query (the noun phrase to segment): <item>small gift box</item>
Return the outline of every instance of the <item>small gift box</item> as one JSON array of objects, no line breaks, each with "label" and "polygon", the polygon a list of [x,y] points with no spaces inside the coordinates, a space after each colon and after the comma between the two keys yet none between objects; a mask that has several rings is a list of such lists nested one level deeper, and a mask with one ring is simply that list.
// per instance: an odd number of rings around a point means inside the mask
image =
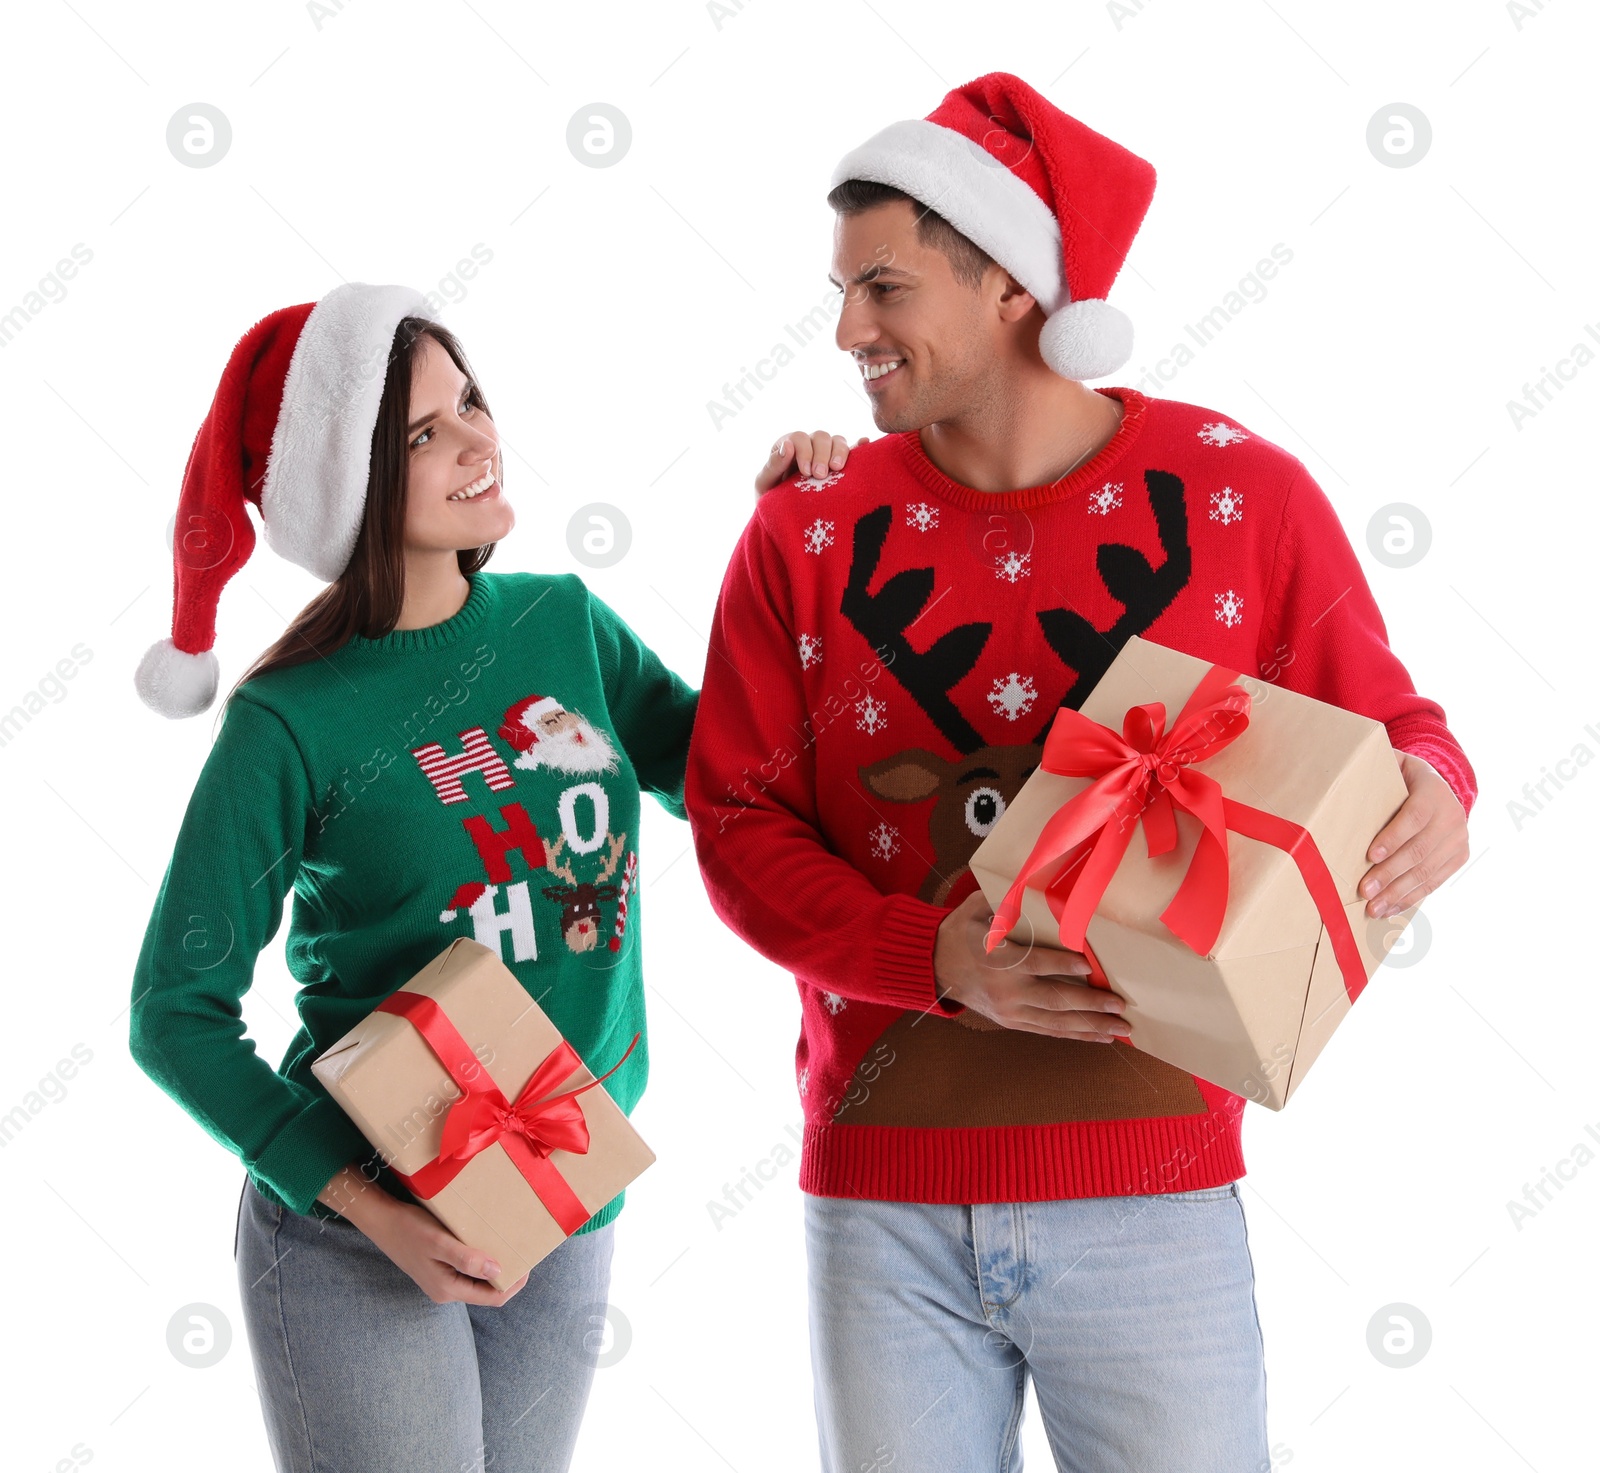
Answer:
[{"label": "small gift box", "polygon": [[970,865],[994,911],[989,948],[1006,939],[1084,952],[1094,968],[1093,980],[1124,997],[1132,1046],[1251,1100],[1281,1109],[1416,910],[1369,920],[1355,888],[1370,867],[1366,850],[1407,797],[1396,754],[1376,721],[1135,637],[1130,639],[1078,711],[1058,711],[1038,767],[972,856]]},{"label": "small gift box", "polygon": [[621,1058],[597,1080],[495,952],[462,936],[313,1062],[313,1072],[411,1192],[461,1240],[493,1256],[503,1271],[492,1285],[504,1290],[573,1233],[656,1159],[600,1082],[622,1062]]}]

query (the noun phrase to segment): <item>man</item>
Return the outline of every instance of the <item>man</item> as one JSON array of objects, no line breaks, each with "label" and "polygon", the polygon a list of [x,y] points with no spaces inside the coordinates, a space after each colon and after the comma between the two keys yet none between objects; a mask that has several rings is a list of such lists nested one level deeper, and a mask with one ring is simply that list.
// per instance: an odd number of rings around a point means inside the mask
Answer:
[{"label": "man", "polygon": [[1104,300],[1154,192],[1151,166],[1058,110],[1017,78],[995,73],[952,92],[927,119],[892,124],[835,170],[833,279],[845,292],[836,341],[858,361],[881,438],[853,451],[845,470],[787,483],[763,497],[734,554],[720,595],[690,757],[687,805],[708,890],[718,913],[759,951],[795,972],[803,1007],[796,1071],[806,1116],[803,1161],[816,1401],[825,1470],[1013,1469],[1026,1378],[1031,1375],[1058,1467],[1088,1473],[1236,1473],[1269,1468],[1262,1349],[1238,1187],[1242,1099],[1124,1044],[1117,997],[1088,983],[1078,954],[983,944],[991,914],[965,863],[1035,765],[1056,707],[1078,707],[1128,637],[1138,634],[1384,721],[1410,796],[1373,844],[1361,892],[1373,917],[1410,907],[1463,864],[1475,778],[1438,705],[1414,692],[1331,505],[1299,460],[1217,412],[1120,388],[1085,388],[1128,360],[1130,324]]}]

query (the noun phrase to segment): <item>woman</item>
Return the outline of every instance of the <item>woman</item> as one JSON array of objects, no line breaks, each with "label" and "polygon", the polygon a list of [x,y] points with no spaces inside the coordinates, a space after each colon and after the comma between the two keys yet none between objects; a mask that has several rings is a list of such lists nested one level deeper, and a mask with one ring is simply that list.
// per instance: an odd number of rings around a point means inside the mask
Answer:
[{"label": "woman", "polygon": [[[678,816],[696,695],[577,576],[483,571],[515,519],[501,487],[501,445],[485,399],[457,342],[409,288],[354,284],[263,318],[238,342],[187,462],[175,533],[174,636],[150,648],[135,678],[146,703],[174,718],[205,710],[218,688],[213,644],[218,596],[255,542],[245,500],[256,502],[270,546],[329,582],[237,684],[193,792],[145,935],[133,987],[129,1043],[139,1064],[247,1166],[234,1243],[242,1300],[274,1461],[294,1473],[567,1469],[593,1373],[592,1334],[605,1309],[618,1196],[506,1292],[486,1283],[500,1268],[418,1206],[309,1072],[312,1060],[460,934],[493,946],[597,1074],[644,1028],[636,870],[641,787]],[[275,1072],[244,1035],[239,1001],[294,889],[288,953],[302,1026]],[[819,434],[780,441],[756,486],[844,464],[845,442]],[[649,1066],[646,1038],[605,1085],[625,1112],[640,1099]]]}]

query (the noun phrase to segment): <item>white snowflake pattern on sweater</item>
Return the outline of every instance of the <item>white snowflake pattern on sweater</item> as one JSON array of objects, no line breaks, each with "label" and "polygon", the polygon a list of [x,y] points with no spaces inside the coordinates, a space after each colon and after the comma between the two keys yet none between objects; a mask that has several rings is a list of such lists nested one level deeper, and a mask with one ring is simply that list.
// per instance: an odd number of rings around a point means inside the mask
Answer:
[{"label": "white snowflake pattern on sweater", "polygon": [[797,649],[802,670],[808,669],[820,662],[822,655],[822,636],[801,631],[797,638]]},{"label": "white snowflake pattern on sweater", "polygon": [[1204,424],[1196,433],[1207,446],[1223,447],[1247,440],[1249,436],[1238,428],[1221,421]]},{"label": "white snowflake pattern on sweater", "polygon": [[933,530],[939,526],[939,509],[925,502],[912,503],[906,506],[906,525],[922,532]]},{"label": "white snowflake pattern on sweater", "polygon": [[869,694],[855,704],[856,728],[870,735],[875,735],[887,727],[886,702]]},{"label": "white snowflake pattern on sweater", "polygon": [[885,822],[881,822],[868,832],[868,841],[874,856],[887,862],[900,851],[900,832],[898,828]]},{"label": "white snowflake pattern on sweater", "polygon": [[1122,483],[1107,482],[1100,489],[1092,491],[1088,494],[1087,503],[1090,514],[1107,515],[1113,510],[1121,507],[1124,487]]},{"label": "white snowflake pattern on sweater", "polygon": [[1214,594],[1216,619],[1227,627],[1235,627],[1242,622],[1243,612],[1243,599],[1230,587],[1226,592]]},{"label": "white snowflake pattern on sweater", "polygon": [[804,530],[805,551],[820,555],[823,550],[834,543],[834,522],[819,518]]},{"label": "white snowflake pattern on sweater", "polygon": [[1008,721],[1014,721],[1031,710],[1037,698],[1037,691],[1033,677],[1013,672],[1002,678],[996,677],[986,699],[997,712],[1004,715]]},{"label": "white snowflake pattern on sweater", "polygon": [[810,476],[799,478],[795,483],[797,489],[803,492],[816,492],[824,490],[834,485],[843,479],[844,472],[840,470],[824,477]]},{"label": "white snowflake pattern on sweater", "polygon": [[1220,491],[1211,493],[1210,502],[1210,518],[1226,526],[1241,521],[1243,514],[1243,493],[1226,486]]},{"label": "white snowflake pattern on sweater", "polygon": [[823,1004],[831,1014],[836,1015],[845,1009],[847,1001],[840,995],[833,992],[823,992]]},{"label": "white snowflake pattern on sweater", "polygon": [[996,576],[1014,584],[1031,573],[1031,552],[1011,551],[995,557]]}]

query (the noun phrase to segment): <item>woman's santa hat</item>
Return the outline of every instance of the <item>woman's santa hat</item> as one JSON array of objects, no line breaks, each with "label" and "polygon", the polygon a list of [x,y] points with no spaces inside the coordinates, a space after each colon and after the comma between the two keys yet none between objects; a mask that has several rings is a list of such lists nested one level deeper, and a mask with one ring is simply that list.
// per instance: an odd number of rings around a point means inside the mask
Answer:
[{"label": "woman's santa hat", "polygon": [[171,718],[192,716],[210,707],[219,684],[219,665],[213,649],[219,594],[252,553],[256,537],[244,503],[256,504],[267,543],[275,552],[331,583],[349,563],[363,520],[373,434],[396,330],[405,316],[435,318],[424,295],[406,286],[344,283],[319,301],[282,308],[258,321],[235,345],[186,463],[173,537],[174,589],[172,635],[151,646],[136,669],[135,686],[147,706]]},{"label": "woman's santa hat", "polygon": [[1127,316],[1104,300],[1148,209],[1155,188],[1155,170],[1148,162],[1061,111],[1026,83],[1007,73],[990,73],[950,92],[928,117],[893,123],[843,158],[833,172],[830,188],[848,180],[872,181],[895,187],[938,214],[1008,271],[1037,300],[1047,317],[1039,343],[1044,361],[1057,373],[1074,380],[1102,377],[1119,369],[1132,354],[1133,329]]}]

